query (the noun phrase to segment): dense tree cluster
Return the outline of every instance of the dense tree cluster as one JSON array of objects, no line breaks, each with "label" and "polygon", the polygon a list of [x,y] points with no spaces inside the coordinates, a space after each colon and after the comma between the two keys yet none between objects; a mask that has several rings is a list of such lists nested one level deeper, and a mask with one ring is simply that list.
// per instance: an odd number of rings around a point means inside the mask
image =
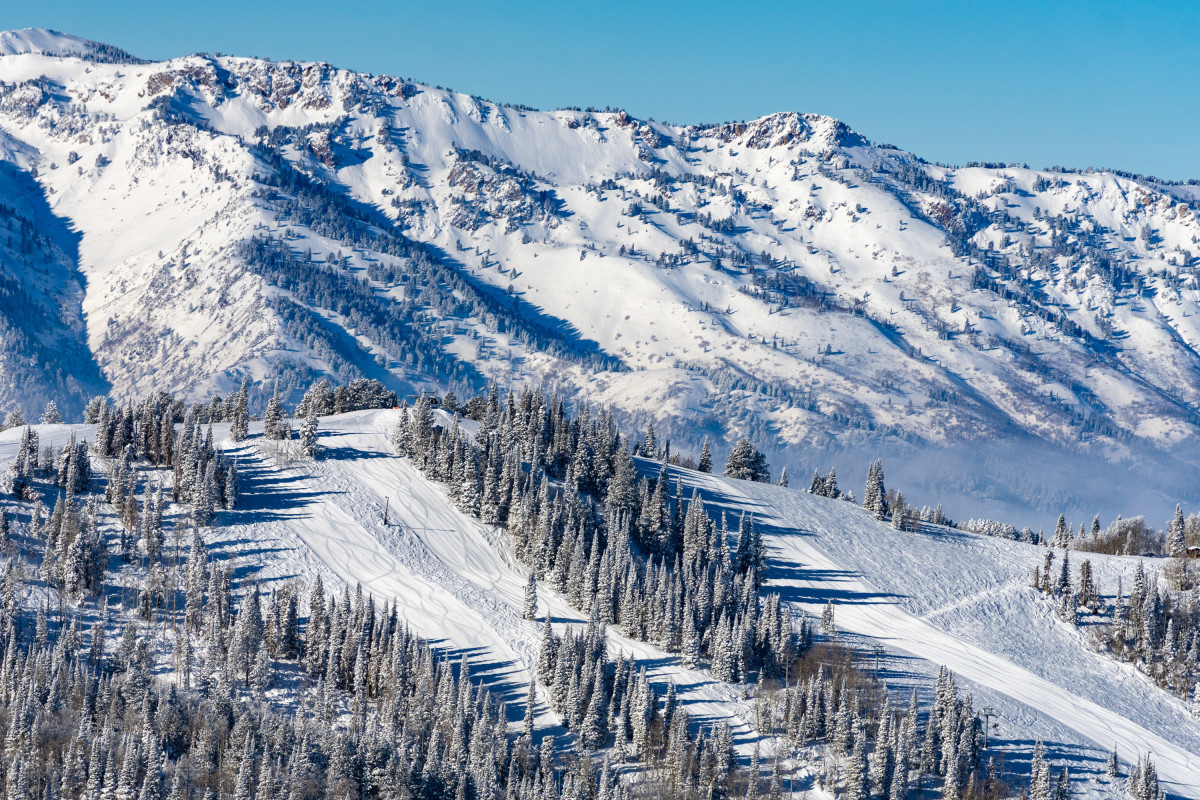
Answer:
[{"label": "dense tree cluster", "polygon": [[776,596],[759,597],[764,561],[761,536],[747,515],[740,519],[734,553],[726,546],[732,537],[724,517],[719,525],[708,514],[698,493],[687,499],[678,480],[672,497],[669,473],[664,463],[655,479],[640,478],[629,444],[623,441],[607,411],[593,417],[585,407],[574,420],[567,415],[565,400],[526,390],[502,403],[494,388],[478,431],[470,438],[455,419],[449,426],[436,427],[430,400],[423,396],[400,412],[392,443],[430,477],[446,483],[461,509],[491,524],[507,525],[515,556],[579,608],[607,624],[619,624],[627,634],[681,654],[691,666],[708,659],[717,678],[735,683],[760,670],[766,676],[779,675],[796,650],[796,635],[789,613]]},{"label": "dense tree cluster", "polygon": [[[1161,687],[1184,699],[1193,701],[1193,713],[1200,719],[1200,601],[1193,591],[1175,591],[1167,587],[1155,572],[1147,574],[1140,562],[1127,597],[1119,584],[1112,609],[1104,609],[1107,620],[1100,626],[1102,642],[1115,657],[1129,662],[1148,675]],[[1073,592],[1076,597],[1092,585],[1090,570],[1081,570],[1080,577],[1073,587],[1068,580],[1063,586],[1064,594]],[[1062,576],[1066,571],[1067,555],[1064,551]]]},{"label": "dense tree cluster", "polygon": [[[675,688],[672,683],[660,709],[660,698],[646,676],[645,668],[637,669],[633,661],[619,654],[614,665],[607,660],[605,625],[595,616],[577,637],[570,629],[561,637],[555,634],[547,619],[540,651],[536,678],[549,688],[552,707],[558,712],[567,728],[575,732],[586,748],[610,747],[609,756],[617,761],[667,762],[673,771],[672,782],[687,792],[695,792],[708,785],[721,794],[734,767],[731,730],[725,722],[693,738],[689,716],[676,700]],[[531,682],[529,694],[532,698],[535,684]],[[533,721],[527,717],[527,732]]]},{"label": "dense tree cluster", "polygon": [[[159,400],[115,408],[98,403],[96,455],[112,463],[103,495],[121,522],[117,548],[140,576],[131,605],[142,617],[117,618],[117,641],[106,642],[107,616],[62,611],[56,627],[46,607],[31,624],[18,601],[23,570],[12,561],[0,589],[0,710],[10,722],[2,767],[7,795],[24,800],[85,797],[157,800],[348,797],[620,799],[632,789],[617,778],[613,763],[639,761],[651,766],[638,789],[688,798],[754,796],[762,782],[757,755],[748,774],[735,770],[728,725],[697,729],[669,685],[662,695],[630,658],[610,660],[604,631],[608,624],[681,655],[688,666],[707,665],[723,681],[779,678],[782,703],[768,716],[792,745],[827,747],[844,769],[827,776],[851,799],[895,800],[932,780],[955,797],[987,798],[996,772],[981,765],[980,719],[945,671],[939,678],[936,704],[922,724],[914,698],[905,714],[891,708],[881,687],[823,644],[812,655],[814,633],[805,618],[795,625],[776,595],[762,595],[762,539],[750,517],[712,519],[697,492],[688,498],[666,464],[633,457],[633,451],[669,458],[648,427],[645,440],[630,446],[607,411],[568,414],[564,399],[527,390],[503,400],[494,388],[486,398],[444,406],[470,411],[471,424],[439,411],[425,395],[400,412],[394,444],[431,478],[444,482],[460,508],[508,529],[516,556],[531,567],[525,614],[537,614],[537,581],[545,581],[591,617],[587,626],[555,632],[547,619],[522,735],[509,736],[502,706],[471,678],[467,660],[453,666],[401,624],[398,609],[348,589],[329,595],[318,578],[308,592],[289,584],[264,595],[255,585],[236,593],[232,571],[211,561],[203,536],[205,496],[224,504],[212,435],[191,407],[175,429],[176,403]],[[61,493],[50,515],[35,501],[27,529],[31,540],[45,542],[40,578],[83,602],[103,588],[108,553],[100,494],[81,507],[76,499],[92,482],[86,442],[40,450],[36,430],[26,428],[13,474],[26,473],[31,499],[48,489]],[[536,748],[533,735],[538,683],[582,749],[562,760],[551,736]],[[190,552],[169,557],[162,529],[168,501],[192,504]],[[1065,565],[1050,589],[1094,608],[1098,599],[1086,561],[1074,584]],[[1161,609],[1168,626],[1185,614],[1168,596],[1134,591],[1128,607]],[[1135,797],[1158,800],[1152,763],[1140,761],[1130,776]],[[300,669],[310,684],[281,707],[268,701],[285,676]],[[314,422],[336,393],[323,384],[309,391],[303,420]],[[143,462],[173,472],[172,489],[136,477]],[[173,686],[152,677],[166,645],[176,674]],[[1043,800],[1064,800],[1070,785],[1062,774]],[[1171,633],[1141,635],[1165,655]],[[777,758],[768,791],[777,798],[783,787]],[[1035,769],[1030,795],[1041,797],[1045,766]],[[11,520],[0,513],[0,547],[8,540]],[[831,603],[821,633],[836,636]],[[82,617],[96,620],[85,640]],[[819,486],[837,488],[832,472]]]},{"label": "dense tree cluster", "polygon": [[[234,508],[238,497],[238,476],[236,462],[226,458],[223,452],[214,446],[212,423],[202,432],[197,408],[212,414],[212,405],[189,407],[177,432],[175,415],[179,407],[166,395],[158,395],[135,405],[131,402],[124,408],[111,406],[102,400],[88,409],[96,418],[95,455],[111,462],[106,498],[115,508],[135,540],[146,541],[147,534],[141,527],[154,506],[148,482],[145,488],[146,499],[140,512],[136,500],[143,477],[139,462],[147,462],[150,467],[172,469],[171,493],[173,501],[191,504],[195,524],[208,525],[216,510]],[[243,433],[248,423],[244,392],[234,396],[230,409],[232,418],[231,433]],[[158,502],[158,516],[161,523],[161,498]],[[161,497],[161,486],[152,491]],[[122,552],[128,554],[128,547],[122,547]]]},{"label": "dense tree cluster", "polygon": [[44,474],[50,476],[57,487],[79,494],[85,490],[92,478],[91,464],[88,456],[86,443],[78,441],[73,433],[61,452],[56,454],[52,446],[47,444],[45,449],[39,453],[39,435],[32,427],[26,426],[23,431],[16,458],[9,470],[10,488],[17,497],[25,497],[28,493],[30,483],[36,475]]},{"label": "dense tree cluster", "polygon": [[915,689],[903,714],[893,707],[887,697],[879,698],[871,686],[851,684],[851,674],[834,659],[832,669],[821,663],[815,672],[797,681],[786,693],[781,714],[785,735],[797,747],[819,742],[829,745],[836,759],[847,759],[845,796],[857,800],[904,800],[912,789],[926,790],[927,781],[942,782],[942,797],[977,797],[977,783],[982,775],[983,724],[972,705],[971,697],[960,697],[952,673],[942,667],[937,681],[935,704],[921,722]]},{"label": "dense tree cluster", "polygon": [[[24,588],[20,570],[10,567],[0,580],[4,601],[0,608],[0,707],[5,713],[7,733],[0,773],[7,797],[23,800],[50,798],[121,798],[152,800],[287,798],[291,800],[454,797],[487,800],[510,798],[619,800],[629,794],[606,764],[598,771],[587,754],[560,762],[551,736],[538,749],[529,737],[510,737],[502,705],[483,687],[472,682],[465,657],[457,669],[400,623],[394,607],[379,610],[359,592],[326,599],[318,582],[309,598],[310,607],[324,609],[306,637],[296,624],[296,594],[286,588],[264,599],[255,588],[234,610],[225,571],[205,567],[203,545],[197,545],[186,567],[190,575],[213,574],[198,611],[200,635],[186,622],[171,635],[176,683],[154,678],[161,636],[135,619],[125,620],[118,641],[107,643],[103,617],[85,634],[81,613],[69,613],[54,622],[43,607],[32,621],[17,600]],[[279,661],[323,662],[312,690],[299,693],[294,710],[262,703]]]},{"label": "dense tree cluster", "polygon": [[322,416],[361,410],[391,408],[399,404],[399,396],[393,391],[389,390],[378,381],[373,379],[361,379],[351,380],[348,384],[332,387],[328,379],[321,379],[313,384],[305,394],[296,409],[295,415],[299,417]]},{"label": "dense tree cluster", "polygon": [[[597,619],[578,633],[550,634],[542,657],[553,673],[546,684],[583,748],[562,758],[552,735],[535,746],[533,720],[538,696],[532,684],[524,734],[510,736],[504,706],[471,677],[466,656],[454,665],[403,626],[396,604],[379,606],[359,589],[327,594],[319,575],[306,593],[291,583],[265,595],[255,585],[245,586],[237,603],[232,570],[213,561],[197,525],[186,557],[164,553],[160,532],[166,494],[159,489],[143,507],[146,536],[131,605],[141,616],[116,617],[72,587],[65,561],[45,561],[40,577],[85,598],[77,610],[61,609],[57,619],[42,605],[33,621],[20,599],[28,595],[21,559],[10,560],[0,580],[0,709],[8,731],[0,771],[6,798],[127,798],[131,800],[409,798],[622,800],[631,793],[609,762],[644,759],[672,765],[673,792],[679,797],[724,797],[741,778],[733,767],[731,734],[725,725],[695,735],[672,690],[662,702],[644,675],[621,657],[613,665],[606,660],[604,627]],[[107,559],[98,494],[77,519],[69,514],[74,495],[68,482],[60,505],[46,522],[37,504],[30,515],[28,538],[56,543],[96,536],[102,556],[91,562],[91,593],[103,587]],[[298,669],[307,674],[307,688],[291,679],[281,703],[271,701],[283,675]],[[658,793],[662,778],[648,773],[641,788]],[[10,521],[6,508],[0,515],[0,536],[8,541]],[[168,658],[175,681],[154,677]],[[590,751],[619,744],[601,764]],[[187,424],[177,442],[198,434],[200,428]],[[41,469],[46,481],[35,489],[54,485],[57,475]],[[566,709],[584,709],[576,719]]]}]

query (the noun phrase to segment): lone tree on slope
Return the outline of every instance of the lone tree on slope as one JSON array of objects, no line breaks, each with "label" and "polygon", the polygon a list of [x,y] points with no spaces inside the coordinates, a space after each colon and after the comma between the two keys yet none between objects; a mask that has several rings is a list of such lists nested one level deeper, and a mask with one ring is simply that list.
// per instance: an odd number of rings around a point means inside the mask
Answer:
[{"label": "lone tree on slope", "polygon": [[752,445],[748,438],[743,437],[735,446],[727,459],[724,475],[731,478],[761,482],[770,482],[770,477],[769,467],[766,462],[765,456]]}]

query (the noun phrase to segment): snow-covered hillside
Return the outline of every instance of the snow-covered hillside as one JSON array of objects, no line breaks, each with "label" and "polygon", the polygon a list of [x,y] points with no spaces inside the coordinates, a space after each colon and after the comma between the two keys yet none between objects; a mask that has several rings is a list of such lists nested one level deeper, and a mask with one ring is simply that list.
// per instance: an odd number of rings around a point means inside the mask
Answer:
[{"label": "snow-covered hillside", "polygon": [[[1106,756],[1115,745],[1128,761],[1151,751],[1168,793],[1200,799],[1200,725],[1182,702],[1168,696],[1132,668],[1090,651],[1081,633],[1062,622],[1028,584],[1045,548],[942,529],[920,534],[897,532],[855,505],[799,491],[671,469],[688,494],[698,488],[710,515],[751,513],[761,527],[768,550],[769,586],[797,611],[817,619],[827,599],[835,600],[837,626],[866,656],[875,642],[884,646],[880,673],[901,698],[915,685],[925,697],[940,664],[949,666],[978,704],[997,708],[990,753],[1021,775],[1036,741],[1045,741],[1050,760],[1069,765],[1083,792],[1118,796],[1123,786],[1100,778]],[[276,469],[254,440],[228,450],[243,464],[244,498],[241,508],[222,519],[212,546],[261,583],[310,577],[317,572],[335,582],[358,584],[381,599],[398,599],[401,612],[418,633],[488,665],[475,673],[515,706],[510,715],[519,720],[524,689],[537,658],[539,625],[520,619],[526,570],[510,558],[506,535],[460,513],[443,492],[386,445],[395,412],[365,411],[321,419],[323,458]],[[756,738],[754,704],[704,671],[684,669],[678,658],[610,630],[610,648],[643,661],[663,690],[672,681],[693,719],[732,721],[745,756]],[[1102,592],[1112,594],[1120,575],[1131,586],[1135,558],[1091,557]],[[582,624],[586,621],[559,596],[543,588],[539,600],[556,622]],[[538,724],[561,732],[549,709],[542,709]],[[659,465],[644,460],[645,473],[656,476]]]},{"label": "snow-covered hillside", "polygon": [[[752,513],[764,534],[769,568],[767,588],[795,610],[817,618],[828,600],[834,601],[838,633],[870,664],[875,643],[878,674],[901,702],[914,686],[928,703],[937,669],[946,664],[978,707],[994,707],[987,754],[1018,782],[1026,780],[1034,743],[1044,741],[1050,762],[1069,766],[1076,797],[1120,797],[1124,783],[1103,776],[1105,756],[1115,746],[1127,765],[1150,751],[1165,789],[1173,796],[1200,799],[1200,724],[1176,701],[1130,667],[1090,651],[1079,631],[1063,623],[1027,583],[1045,548],[936,528],[918,534],[893,530],[853,504],[788,489],[672,469],[670,479],[699,492],[709,515]],[[221,512],[204,537],[211,556],[235,572],[239,594],[256,585],[268,591],[287,584],[309,586],[318,574],[335,591],[358,584],[380,603],[395,603],[403,621],[449,656],[469,655],[473,674],[509,705],[509,721],[520,723],[526,685],[537,662],[540,627],[521,618],[526,569],[512,559],[506,534],[465,516],[406,460],[394,456],[386,441],[397,415],[394,411],[366,411],[321,418],[322,458],[275,464],[271,445],[257,435],[235,444],[218,425],[215,440],[240,466],[242,499],[236,510]],[[762,709],[757,700],[651,645],[631,640],[610,628],[609,651],[634,657],[663,691],[672,683],[694,723],[731,722],[743,759],[758,741],[769,754],[779,745],[760,724]],[[1131,558],[1091,557],[1102,594],[1110,595],[1121,576],[1128,587],[1137,562]],[[584,625],[585,619],[556,594],[542,587],[538,607],[560,627]],[[39,426],[42,442],[62,446],[71,434],[94,438],[93,426]],[[542,690],[536,725],[542,733],[564,733]],[[16,457],[19,431],[0,433],[0,464]],[[657,476],[658,464],[641,461],[644,473]],[[810,774],[802,756],[800,774]]]},{"label": "snow-covered hillside", "polygon": [[[904,464],[910,487],[957,514],[1013,513],[1022,508],[1161,512],[1197,487],[1190,448],[1200,406],[1197,188],[1107,172],[1073,172],[998,165],[949,168],[869,140],[829,117],[782,112],[746,123],[684,127],[636,119],[621,111],[539,111],[503,105],[393,77],[361,74],[324,64],[194,55],[154,64],[65,34],[34,30],[3,34],[0,52],[0,160],[43,191],[40,201],[78,241],[54,257],[79,288],[62,290],[64,315],[25,347],[49,349],[53,337],[85,337],[87,351],[69,359],[102,370],[62,399],[74,410],[95,384],[132,398],[165,388],[196,398],[229,391],[245,376],[300,391],[314,375],[379,378],[402,392],[418,387],[477,391],[484,382],[548,384],[639,419],[653,417],[679,447],[749,433],[779,465],[859,467],[880,453]],[[1087,488],[1076,475],[1108,460],[1128,463],[1102,476],[1125,475],[1127,494]],[[50,391],[12,380],[1,386],[0,405],[31,404]],[[1000,438],[1020,443],[1021,455],[983,447]],[[21,305],[3,309],[12,326]]]}]

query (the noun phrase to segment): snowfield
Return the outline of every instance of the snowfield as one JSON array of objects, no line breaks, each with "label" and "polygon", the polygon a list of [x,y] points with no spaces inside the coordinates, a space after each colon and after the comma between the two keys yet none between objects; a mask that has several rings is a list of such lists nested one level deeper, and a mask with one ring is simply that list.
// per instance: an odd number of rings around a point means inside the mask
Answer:
[{"label": "snowfield", "polygon": [[[132,399],[164,388],[193,400],[230,392],[245,375],[260,389],[281,372],[297,392],[318,375],[375,377],[406,393],[418,388],[479,392],[485,383],[552,385],[574,398],[608,405],[638,423],[652,417],[681,450],[713,435],[718,455],[743,432],[796,474],[837,462],[845,473],[880,455],[910,468],[907,489],[957,516],[1000,516],[1035,525],[1034,515],[1143,513],[1158,519],[1199,488],[1191,449],[1200,407],[1200,256],[1197,187],[1095,171],[1069,172],[1000,165],[945,168],[867,139],[826,115],[779,112],[747,123],[678,127],[611,112],[519,109],[389,76],[364,75],[325,64],[196,54],[153,64],[64,33],[27,29],[0,34],[0,162],[37,195],[14,205],[14,224],[71,231],[69,248],[49,254],[62,276],[37,292],[54,339],[77,344],[68,354],[39,341],[46,377],[22,375],[16,351],[0,365],[0,411],[21,403],[28,417],[55,391],[80,407],[90,393]],[[422,348],[469,367],[468,377],[412,367],[413,349],[357,320],[379,318],[424,293],[398,240],[427,247],[453,275],[501,304],[487,313],[420,299],[418,326],[441,334]],[[243,246],[265,236],[314,269],[332,269],[343,286],[362,279],[385,308],[343,314],[349,301],[263,275]],[[1041,474],[1032,479],[1022,458],[992,446],[1003,440],[1038,449]],[[27,252],[0,248],[0,265],[16,274],[36,272]],[[1093,490],[1080,471],[1097,471],[1100,485],[1130,480],[1124,494]],[[332,199],[342,210],[302,219],[295,208]],[[545,342],[513,334],[510,316],[540,326]],[[563,354],[558,345],[607,357],[603,369]],[[77,385],[51,386],[51,374],[83,374]]]},{"label": "snowfield", "polygon": [[[672,468],[671,479],[700,492],[709,515],[751,513],[762,531],[769,555],[769,587],[796,611],[818,618],[827,600],[834,600],[838,632],[870,661],[873,645],[880,644],[879,673],[901,705],[913,685],[928,700],[939,664],[949,667],[978,707],[995,707],[988,754],[1020,776],[1036,741],[1045,741],[1050,762],[1069,764],[1076,790],[1090,797],[1121,797],[1123,782],[1102,777],[1105,756],[1116,745],[1125,765],[1149,751],[1169,794],[1200,799],[1200,727],[1182,703],[1153,686],[1143,674],[1087,648],[1082,633],[1065,624],[1029,585],[1034,565],[1042,564],[1043,548],[936,527],[925,533],[896,532],[856,505],[770,485],[743,482]],[[255,435],[240,444],[224,441],[224,426],[215,427],[218,443],[239,463],[243,493],[237,510],[221,513],[206,538],[211,555],[234,565],[239,589],[293,580],[307,585],[319,573],[329,589],[359,584],[379,602],[396,600],[403,620],[452,659],[465,652],[472,660],[472,674],[509,703],[509,720],[520,721],[529,674],[536,661],[541,625],[520,618],[526,572],[508,556],[505,534],[466,517],[406,460],[393,456],[386,440],[396,412],[384,410],[323,417],[320,422],[321,459],[276,465],[272,445]],[[674,656],[610,630],[610,652],[634,656],[663,690],[672,681],[695,724],[730,720],[741,755],[747,756],[756,739],[754,706],[737,687],[715,681],[706,670],[686,670]],[[1112,596],[1118,575],[1130,583],[1136,560],[1072,553],[1074,564],[1089,556],[1102,594]],[[549,613],[557,626],[587,621],[546,587],[539,586],[539,613]],[[62,445],[71,433],[88,439],[91,425],[38,426],[43,440]],[[537,723],[541,732],[564,733],[543,692]],[[0,464],[14,458],[20,431],[0,432]],[[639,460],[645,474],[657,473],[658,463]]]},{"label": "snowfield", "polygon": [[[319,571],[329,587],[359,584],[379,602],[397,600],[401,616],[415,631],[455,657],[463,652],[472,659],[472,673],[510,704],[509,717],[517,722],[524,716],[523,703],[542,633],[542,622],[521,619],[527,571],[508,555],[503,534],[461,514],[438,486],[429,482],[407,460],[395,457],[386,441],[396,415],[389,411],[366,411],[322,418],[319,435],[323,458],[276,469],[258,437],[227,448],[241,467],[243,495],[236,512],[228,512],[212,538],[214,551],[236,559],[239,569],[261,583],[297,579],[308,582]],[[698,724],[727,719],[739,741],[750,741],[754,713],[737,688],[715,681],[708,673],[684,668],[674,656],[645,643],[631,640],[610,629],[610,655],[622,652],[646,664],[648,674],[665,694],[667,681],[676,682],[680,701]],[[539,615],[549,613],[555,624],[586,624],[587,619],[545,586],[539,586]],[[546,701],[538,722],[560,736],[564,733]]]},{"label": "snowfield", "polygon": [[[864,462],[883,456],[894,481],[916,505],[942,503],[953,518],[990,517],[1035,527],[1055,519],[1144,514],[1153,526],[1200,489],[1194,445],[1200,422],[1200,188],[1143,177],[998,165],[948,168],[870,141],[829,116],[781,112],[746,123],[678,127],[634,118],[621,111],[537,111],[324,64],[196,54],[153,64],[101,44],[47,30],[0,32],[0,340],[0,418],[19,405],[29,420],[53,397],[73,419],[93,394],[125,402],[165,390],[191,402],[227,394],[247,378],[255,411],[271,386],[291,404],[317,378],[373,378],[402,397],[540,386],[566,405],[605,406],[628,432],[652,420],[674,453],[694,453],[711,436],[716,460],[743,434],[796,477],[835,466],[857,494]],[[834,602],[838,635],[874,663],[897,703],[915,686],[927,701],[940,665],[950,668],[977,707],[993,707],[990,753],[1023,784],[1035,743],[1044,741],[1051,763],[1069,765],[1078,797],[1123,797],[1124,783],[1103,777],[1105,756],[1116,746],[1124,768],[1148,752],[1172,797],[1200,800],[1200,721],[1133,667],[1093,650],[1094,624],[1068,625],[1030,581],[1046,549],[929,525],[920,534],[895,531],[855,505],[790,489],[671,468],[671,479],[700,492],[710,515],[752,513],[769,551],[768,585],[799,616]],[[387,443],[396,412],[377,409],[321,418],[319,460],[295,459],[257,434],[235,444],[222,424],[213,433],[241,473],[241,503],[205,532],[210,555],[233,566],[237,590],[321,580],[396,603],[404,621],[448,658],[464,655],[519,722],[543,627],[522,617],[527,570],[510,556],[505,533],[469,518]],[[779,747],[755,730],[756,697],[612,628],[609,651],[637,658],[661,692],[672,682],[696,726],[728,720],[740,755]],[[1074,575],[1086,556],[1105,599],[1131,584],[1137,559],[1071,553]],[[539,609],[561,630],[587,621],[549,588],[539,585]],[[95,436],[89,425],[38,426],[43,443]],[[542,689],[538,733],[566,733]],[[0,467],[15,459],[21,429],[0,432]]]}]

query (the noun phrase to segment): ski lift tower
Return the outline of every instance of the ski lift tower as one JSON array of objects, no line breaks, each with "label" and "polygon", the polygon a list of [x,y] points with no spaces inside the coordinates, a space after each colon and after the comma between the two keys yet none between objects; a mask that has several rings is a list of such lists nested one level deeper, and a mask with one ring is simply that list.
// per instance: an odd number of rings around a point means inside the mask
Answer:
[{"label": "ski lift tower", "polygon": [[996,710],[991,706],[985,706],[980,710],[980,714],[985,717],[984,736],[983,748],[986,749],[988,745],[988,731],[990,722],[990,718],[999,716]]}]

